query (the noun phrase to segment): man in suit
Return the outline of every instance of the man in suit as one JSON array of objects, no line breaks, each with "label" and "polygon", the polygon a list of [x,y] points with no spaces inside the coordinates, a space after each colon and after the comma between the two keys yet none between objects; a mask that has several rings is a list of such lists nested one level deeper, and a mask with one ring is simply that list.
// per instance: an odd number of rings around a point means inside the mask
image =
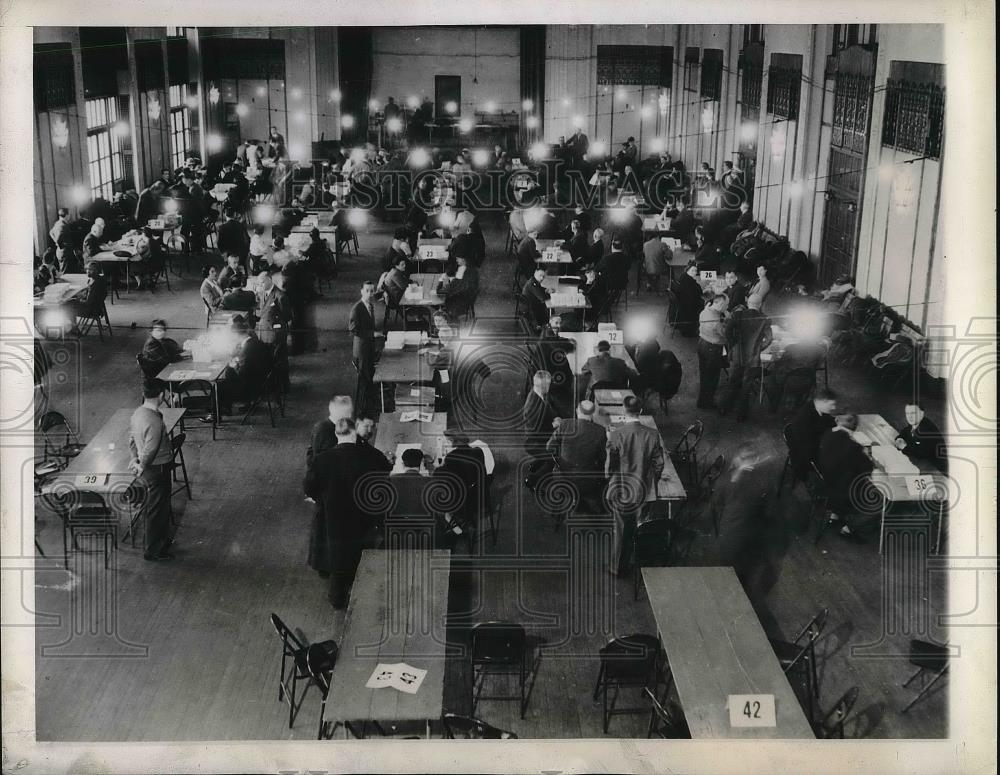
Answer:
[{"label": "man in suit", "polygon": [[395,263],[388,271],[384,272],[376,287],[376,295],[382,297],[387,306],[395,306],[401,298],[409,285],[409,276],[407,271],[408,261],[405,256],[398,256]]},{"label": "man in suit", "polygon": [[377,330],[373,299],[376,285],[370,281],[364,281],[361,290],[361,299],[350,309],[349,330],[352,336],[352,362],[357,370],[358,376],[354,402],[357,413],[362,416],[367,409],[369,397],[373,386],[372,382],[377,356],[377,342],[383,337],[383,333]]},{"label": "man in suit", "polygon": [[681,242],[686,244],[693,250],[697,247],[694,238],[694,232],[696,224],[693,212],[688,208],[686,199],[683,197],[677,200],[676,211],[671,220],[671,230],[674,234]]},{"label": "man in suit", "polygon": [[595,349],[595,355],[588,358],[581,369],[581,376],[590,376],[588,385],[591,389],[596,384],[605,383],[611,386],[625,388],[638,379],[638,375],[626,364],[624,360],[611,355],[611,344],[605,340],[600,340]]},{"label": "man in suit", "polygon": [[[382,515],[376,495],[391,467],[384,455],[372,446],[358,443],[354,420],[343,418],[337,422],[337,444],[316,456],[305,477],[304,488],[307,495],[316,500],[320,507],[315,518],[311,538],[316,550],[310,553],[322,572],[328,572],[330,577],[329,599],[333,608],[340,609],[347,607],[350,591],[365,543],[365,536]],[[317,530],[317,523],[322,523],[322,530]]]},{"label": "man in suit", "polygon": [[220,407],[223,414],[232,414],[234,400],[249,402],[258,394],[271,367],[272,357],[268,347],[252,334],[249,325],[242,316],[235,316],[230,328],[238,341],[233,358],[229,362],[219,386]]},{"label": "man in suit", "polygon": [[287,328],[291,318],[291,305],[284,288],[284,276],[280,271],[271,273],[263,273],[259,276],[260,294],[258,306],[259,311],[257,327],[257,335],[261,342],[267,345],[283,345],[287,334]]},{"label": "man in suit", "polygon": [[550,373],[540,369],[534,373],[532,390],[528,393],[522,411],[522,425],[525,436],[524,448],[530,460],[524,483],[532,491],[540,479],[553,469],[554,462],[546,447],[549,438],[555,426],[555,422],[559,416],[549,397],[552,378]]},{"label": "man in suit", "polygon": [[591,308],[584,311],[586,322],[596,329],[598,319],[609,297],[609,292],[606,279],[602,276],[598,275],[596,270],[592,267],[586,270],[584,274],[584,283],[581,287],[581,291],[591,304]]},{"label": "man in suit", "polygon": [[647,499],[653,498],[665,464],[665,454],[659,432],[640,423],[641,403],[638,398],[631,396],[624,401],[625,422],[613,429],[608,437],[606,470],[611,479],[609,497],[615,515],[614,546],[610,572],[620,577],[627,575],[631,562],[632,536]]},{"label": "man in suit", "polygon": [[719,405],[719,413],[724,415],[735,407],[737,419],[743,421],[749,411],[750,397],[761,366],[760,353],[770,345],[773,338],[770,320],[760,312],[760,298],[750,296],[747,307],[733,312],[726,324],[726,337],[730,361],[730,372],[727,386]]},{"label": "man in suit", "polygon": [[175,340],[166,336],[167,330],[167,325],[164,319],[157,319],[152,321],[150,333],[143,346],[141,357],[144,370],[150,377],[154,377],[168,365],[190,357],[190,353],[182,349]]},{"label": "man in suit", "polygon": [[538,230],[532,230],[527,233],[519,243],[516,252],[516,258],[521,276],[530,277],[535,270],[536,263],[541,256],[541,254],[537,247],[536,240],[538,236]]},{"label": "man in suit", "polygon": [[544,327],[538,340],[539,368],[552,374],[552,383],[550,389],[550,399],[560,415],[569,415],[574,401],[574,388],[575,380],[569,356],[575,349],[575,341],[559,336],[563,321],[559,315],[550,317],[548,324]]},{"label": "man in suit", "polygon": [[878,494],[874,491],[870,477],[875,466],[862,447],[854,440],[853,434],[858,429],[858,417],[853,414],[837,415],[835,427],[825,431],[820,440],[816,462],[825,482],[831,523],[844,522],[839,534],[844,537],[857,538],[858,517],[873,517],[872,507],[878,500]]},{"label": "man in suit", "polygon": [[433,480],[424,468],[424,453],[422,449],[411,448],[403,451],[397,467],[402,471],[394,469],[389,478],[395,497],[393,508],[385,517],[385,547],[392,548],[407,544],[415,539],[422,548],[449,549],[447,542],[447,526],[442,516],[432,514],[426,505],[426,489],[440,487],[440,480]]},{"label": "man in suit", "polygon": [[581,128],[577,127],[569,139],[566,144],[570,152],[571,159],[574,167],[580,168],[585,160],[587,154],[589,150],[589,140],[587,136]]},{"label": "man in suit", "polygon": [[628,275],[630,267],[630,259],[624,251],[624,244],[617,238],[611,242],[611,252],[607,255],[602,257],[597,263],[596,268],[599,274],[604,276],[610,290],[624,290],[628,283]]},{"label": "man in suit", "polygon": [[388,271],[397,264],[400,260],[409,261],[412,254],[407,241],[408,237],[407,233],[405,229],[400,228],[395,231],[393,239],[382,258],[382,272]]},{"label": "man in suit", "polygon": [[236,219],[232,209],[226,208],[223,215],[224,221],[218,228],[217,243],[218,250],[224,255],[237,255],[241,262],[245,262],[249,253],[250,239],[245,225]]},{"label": "man in suit", "polygon": [[947,472],[947,458],[943,433],[926,415],[922,406],[918,403],[907,403],[904,408],[907,425],[900,431],[894,443],[896,447],[910,458],[928,462],[943,472]]},{"label": "man in suit", "polygon": [[812,463],[817,459],[820,440],[824,432],[835,426],[834,415],[837,409],[836,394],[828,390],[818,390],[812,400],[801,408],[788,426],[786,434],[791,464],[796,480],[805,481]]},{"label": "man in suit", "polygon": [[350,396],[342,395],[334,395],[328,403],[328,417],[315,423],[311,429],[310,444],[307,450],[307,464],[311,464],[314,457],[337,443],[336,430],[336,423],[342,418],[353,418],[353,401]]},{"label": "man in suit", "polygon": [[589,245],[587,239],[587,233],[583,229],[579,218],[574,218],[570,224],[570,231],[563,248],[569,253],[575,265],[581,265],[586,259],[589,252]]},{"label": "man in suit", "polygon": [[69,223],[69,208],[62,207],[57,210],[57,219],[49,232],[49,236],[55,249],[60,271],[65,273],[67,264],[72,264],[71,258],[73,253],[73,242],[72,229]]},{"label": "man in suit", "polygon": [[552,294],[541,284],[546,275],[546,270],[542,267],[538,266],[534,268],[531,276],[522,288],[522,294],[527,301],[529,318],[535,326],[540,327],[544,325],[548,318],[548,311],[546,304]]},{"label": "man in suit", "polygon": [[479,270],[469,265],[466,256],[459,255],[455,257],[457,264],[454,276],[447,276],[438,283],[437,292],[445,298],[444,310],[451,316],[455,317],[465,314],[474,302],[479,290]]},{"label": "man in suit", "polygon": [[573,487],[579,498],[578,504],[583,505],[587,513],[596,513],[601,507],[601,498],[605,485],[605,470],[607,443],[607,434],[604,428],[594,421],[596,406],[592,401],[584,400],[577,405],[575,417],[562,420],[545,446],[555,460],[561,476]]},{"label": "man in suit", "polygon": [[457,504],[455,508],[442,514],[445,523],[443,527],[445,548],[453,548],[459,537],[474,532],[485,506],[486,482],[486,468],[484,451],[479,447],[470,446],[469,438],[459,431],[445,431],[449,449],[442,464],[436,469],[433,475],[448,487],[455,497],[443,499]]}]

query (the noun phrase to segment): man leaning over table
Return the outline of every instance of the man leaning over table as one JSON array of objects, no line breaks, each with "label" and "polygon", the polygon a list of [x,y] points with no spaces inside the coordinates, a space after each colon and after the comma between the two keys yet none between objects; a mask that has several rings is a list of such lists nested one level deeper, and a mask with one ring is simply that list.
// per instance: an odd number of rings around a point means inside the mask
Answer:
[{"label": "man leaning over table", "polygon": [[606,473],[610,478],[608,498],[615,516],[613,553],[609,572],[619,577],[627,576],[632,560],[632,537],[648,496],[654,495],[665,464],[664,450],[659,432],[640,423],[641,402],[633,395],[624,400],[624,422],[612,430],[607,439]]},{"label": "man leaning over table", "polygon": [[161,406],[164,383],[156,378],[143,383],[143,404],[133,412],[130,423],[130,448],[134,457],[129,467],[138,477],[142,490],[142,500],[140,506],[140,518],[145,522],[146,544],[143,558],[148,561],[173,559],[169,551],[172,541],[170,534],[171,508],[170,504],[172,447],[159,407]]}]

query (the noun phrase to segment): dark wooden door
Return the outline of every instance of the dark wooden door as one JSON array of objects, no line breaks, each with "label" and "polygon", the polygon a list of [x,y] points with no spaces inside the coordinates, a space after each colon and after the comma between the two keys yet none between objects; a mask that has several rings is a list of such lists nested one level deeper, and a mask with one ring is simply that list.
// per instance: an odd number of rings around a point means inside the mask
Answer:
[{"label": "dark wooden door", "polygon": [[[436,75],[435,80],[435,118],[457,117],[461,107],[461,76],[447,75]],[[454,102],[458,109],[454,112],[448,112],[445,107],[450,102]]]},{"label": "dark wooden door", "polygon": [[820,272],[821,283],[829,283],[841,274],[855,274],[858,239],[858,218],[864,194],[864,181],[870,131],[876,54],[875,44],[869,46],[853,45],[839,52],[831,61],[833,68],[834,92],[829,164],[826,191],[827,207],[823,224]]}]

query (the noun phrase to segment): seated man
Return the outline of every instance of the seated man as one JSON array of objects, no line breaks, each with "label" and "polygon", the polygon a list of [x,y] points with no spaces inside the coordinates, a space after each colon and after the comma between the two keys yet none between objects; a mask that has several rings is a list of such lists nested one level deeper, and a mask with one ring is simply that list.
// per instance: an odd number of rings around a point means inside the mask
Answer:
[{"label": "seated man", "polygon": [[728,298],[728,311],[731,312],[737,308],[746,305],[747,292],[747,288],[746,284],[739,280],[737,273],[732,270],[728,270],[725,274],[726,287],[724,293]]},{"label": "seated man", "polygon": [[237,290],[243,290],[247,283],[247,275],[240,263],[240,258],[238,254],[231,253],[226,256],[226,265],[218,275],[218,284],[224,291]]},{"label": "seated man", "polygon": [[624,251],[624,243],[618,239],[613,239],[611,245],[611,252],[597,262],[596,267],[599,275],[604,275],[610,290],[623,290],[627,287],[630,264],[630,259]]},{"label": "seated man", "polygon": [[398,228],[395,232],[391,243],[382,258],[382,272],[389,271],[398,264],[400,260],[409,261],[413,254],[408,243],[408,231],[404,228]]},{"label": "seated man", "polygon": [[447,276],[438,283],[437,292],[446,298],[444,308],[447,314],[453,317],[461,316],[467,313],[476,299],[479,289],[479,270],[468,264],[468,259],[464,256],[458,254],[455,258],[457,265],[453,276]]},{"label": "seated man", "polygon": [[408,261],[405,256],[397,256],[395,264],[381,276],[376,286],[376,295],[381,297],[389,308],[396,306],[409,285],[409,275],[407,271]]},{"label": "seated man", "polygon": [[550,391],[550,398],[560,415],[570,416],[574,402],[574,393],[575,379],[569,358],[569,354],[575,351],[575,342],[559,335],[562,325],[562,317],[554,315],[543,329],[538,341],[539,362],[537,368],[548,372],[553,376]]},{"label": "seated man", "polygon": [[590,357],[581,368],[581,376],[589,376],[590,380],[588,389],[592,390],[595,385],[603,385],[607,387],[626,388],[638,379],[638,375],[627,365],[623,359],[612,356],[610,343],[602,339],[596,346],[595,355]]},{"label": "seated man", "polygon": [[145,374],[149,377],[154,377],[167,366],[190,356],[189,352],[183,350],[175,340],[166,336],[167,330],[167,323],[162,319],[154,319],[151,325],[150,333],[143,346],[140,360]]},{"label": "seated man", "polygon": [[80,316],[92,317],[103,316],[108,292],[108,282],[100,270],[100,265],[94,261],[87,266],[86,273],[88,277],[88,283],[86,289],[75,298],[67,302],[66,306],[72,317],[74,332],[78,332],[76,318]]},{"label": "seated man", "polygon": [[911,459],[926,461],[942,472],[947,472],[947,457],[944,436],[937,426],[927,417],[920,403],[907,403],[904,408],[907,425],[900,431],[893,444]]},{"label": "seated man", "polygon": [[251,333],[250,325],[240,315],[233,318],[231,329],[237,340],[235,352],[226,369],[219,385],[219,395],[220,407],[223,414],[232,414],[234,401],[250,402],[258,395],[270,370],[272,358],[269,348]]},{"label": "seated man", "polygon": [[643,271],[646,277],[646,291],[659,290],[660,279],[662,275],[670,273],[670,262],[672,258],[672,250],[654,233],[643,244]]},{"label": "seated man", "polygon": [[519,271],[522,276],[526,277],[530,277],[534,271],[536,266],[536,262],[541,258],[541,254],[537,247],[536,239],[538,238],[538,229],[528,232],[518,245],[516,252],[516,258]]},{"label": "seated man", "polygon": [[532,274],[522,289],[522,294],[527,302],[528,306],[527,312],[529,321],[539,328],[545,324],[548,319],[548,311],[546,304],[552,294],[541,284],[546,275],[546,269],[537,265],[533,270]]},{"label": "seated man", "polygon": [[875,466],[862,447],[854,440],[853,433],[858,429],[858,417],[853,414],[843,414],[836,417],[836,425],[825,432],[820,440],[817,456],[817,464],[826,486],[831,522],[844,522],[839,535],[846,537],[855,537],[858,526],[857,517],[872,517],[872,504],[877,502],[878,494],[873,488],[870,477]]}]

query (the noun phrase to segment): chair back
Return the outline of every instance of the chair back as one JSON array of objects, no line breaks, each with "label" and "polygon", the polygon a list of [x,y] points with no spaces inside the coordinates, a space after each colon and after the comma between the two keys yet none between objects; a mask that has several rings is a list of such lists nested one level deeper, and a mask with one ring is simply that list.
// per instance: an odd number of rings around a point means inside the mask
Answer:
[{"label": "chair back", "polygon": [[447,739],[518,739],[516,734],[493,726],[477,718],[459,715],[451,713],[446,713],[441,716]]},{"label": "chair back", "polygon": [[657,518],[648,520],[638,525],[633,535],[633,548],[634,564],[636,568],[647,567],[663,567],[669,563],[669,548],[672,526],[667,518]]},{"label": "chair back", "polygon": [[819,469],[815,462],[811,462],[809,474],[806,481],[806,486],[812,500],[817,501],[826,501],[828,494],[825,479]]},{"label": "chair back", "polygon": [[828,617],[828,609],[824,608],[807,623],[792,642],[792,643],[801,647],[794,657],[783,669],[787,673],[808,657],[814,660],[815,644],[825,628]]},{"label": "chair back", "polygon": [[645,634],[632,634],[611,639],[599,652],[603,673],[606,680],[622,683],[645,683],[655,670],[660,649],[659,641],[653,636]]},{"label": "chair back", "polygon": [[784,385],[784,394],[793,396],[800,405],[808,396],[810,392],[816,385],[816,369],[807,367],[794,368],[787,374]]},{"label": "chair back", "polygon": [[186,433],[179,433],[171,437],[171,446],[173,455],[176,457],[179,451],[181,450],[186,439]]},{"label": "chair back", "polygon": [[676,444],[672,454],[682,457],[687,457],[695,450],[703,435],[704,429],[704,424],[702,420],[698,420],[685,430],[681,437]]},{"label": "chair back", "polygon": [[519,624],[501,621],[491,621],[473,625],[471,632],[471,658],[473,664],[491,665],[514,664],[520,663],[523,657],[526,639],[525,629]]},{"label": "chair back", "polygon": [[726,460],[724,455],[719,455],[706,470],[701,477],[698,487],[698,499],[704,499],[710,497],[714,491],[715,484],[725,469]]},{"label": "chair back", "polygon": [[141,353],[137,353],[135,357],[141,376],[151,379],[156,377],[159,372],[159,367],[157,363],[152,362]]},{"label": "chair back", "polygon": [[179,383],[175,391],[178,407],[193,409],[197,407],[211,409],[213,405],[212,398],[212,383],[202,379],[191,379]]},{"label": "chair back", "polygon": [[304,648],[304,644],[299,639],[284,623],[275,613],[270,613],[270,619],[271,623],[282,642],[283,653],[286,656],[294,657],[296,653]]},{"label": "chair back", "polygon": [[59,427],[65,427],[67,434],[67,441],[76,436],[65,417],[60,412],[52,410],[44,413],[39,419],[39,429],[43,434],[47,434],[55,429]]},{"label": "chair back", "polygon": [[849,689],[837,702],[829,712],[815,727],[817,737],[828,739],[845,739],[844,729],[845,721],[856,703],[859,693],[859,687],[855,686]]},{"label": "chair back", "polygon": [[320,687],[323,698],[327,697],[330,686],[329,655],[322,645],[318,644],[311,644],[306,651],[306,669],[313,681]]}]

